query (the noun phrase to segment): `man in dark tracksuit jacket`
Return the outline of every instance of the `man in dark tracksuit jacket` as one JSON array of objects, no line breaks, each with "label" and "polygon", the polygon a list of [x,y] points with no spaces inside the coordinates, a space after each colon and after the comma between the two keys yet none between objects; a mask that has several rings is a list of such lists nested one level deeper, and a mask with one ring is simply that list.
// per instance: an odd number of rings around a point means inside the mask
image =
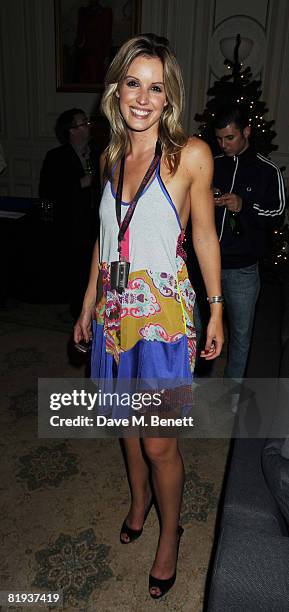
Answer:
[{"label": "man in dark tracksuit jacket", "polygon": [[225,376],[236,379],[242,378],[245,372],[252,332],[255,307],[260,287],[258,260],[265,254],[269,231],[280,225],[285,204],[284,184],[280,170],[272,161],[253,151],[249,145],[250,127],[249,120],[239,106],[231,106],[220,111],[215,118],[215,133],[223,154],[216,157],[213,180],[217,230],[221,246],[222,288],[230,330],[228,362],[225,371]]}]

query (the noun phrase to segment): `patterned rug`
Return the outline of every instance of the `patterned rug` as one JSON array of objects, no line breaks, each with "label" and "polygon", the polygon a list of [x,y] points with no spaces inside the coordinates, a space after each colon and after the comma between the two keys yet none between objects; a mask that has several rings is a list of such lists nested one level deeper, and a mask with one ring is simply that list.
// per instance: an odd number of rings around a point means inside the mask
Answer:
[{"label": "patterned rug", "polygon": [[[181,521],[185,530],[180,547],[177,582],[174,588],[163,600],[155,602],[148,596],[148,574],[153,561],[158,534],[158,522],[154,508],[149,514],[142,537],[130,546],[122,546],[119,542],[119,529],[128,510],[129,494],[120,447],[116,439],[63,440],[41,439],[37,438],[37,377],[83,377],[86,365],[80,361],[70,361],[70,332],[72,323],[66,306],[42,306],[14,303],[7,310],[0,312],[2,394],[0,424],[2,433],[0,478],[1,498],[1,590],[38,592],[63,589],[64,601],[63,610],[85,612],[145,612],[156,609],[183,612],[201,612],[206,575],[213,539],[216,513],[228,448],[228,441],[220,439],[182,439],[181,444],[186,472],[186,478]],[[6,610],[38,610],[59,608],[34,606],[10,608]]]}]

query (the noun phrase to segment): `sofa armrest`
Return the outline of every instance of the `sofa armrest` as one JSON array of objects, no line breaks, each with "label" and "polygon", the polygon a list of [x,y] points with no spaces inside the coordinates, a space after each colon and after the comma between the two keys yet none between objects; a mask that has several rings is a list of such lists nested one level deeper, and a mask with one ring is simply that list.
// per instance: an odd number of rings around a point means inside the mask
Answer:
[{"label": "sofa armrest", "polygon": [[222,527],[229,526],[237,528],[241,531],[243,528],[261,532],[265,532],[269,535],[287,535],[288,532],[286,523],[265,481],[262,469],[261,459],[264,443],[264,439],[244,439],[235,440],[226,488],[224,504],[221,521]]},{"label": "sofa armrest", "polygon": [[215,557],[209,584],[208,603],[205,609],[210,612],[288,612],[289,592],[289,538],[282,536],[271,536],[250,530],[235,528],[227,525],[221,532]]}]

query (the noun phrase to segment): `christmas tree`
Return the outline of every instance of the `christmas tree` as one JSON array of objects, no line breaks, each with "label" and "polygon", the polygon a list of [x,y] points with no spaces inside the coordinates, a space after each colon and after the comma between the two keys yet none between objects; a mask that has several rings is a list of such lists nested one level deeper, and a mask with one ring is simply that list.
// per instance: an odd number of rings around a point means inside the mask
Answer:
[{"label": "christmas tree", "polygon": [[261,84],[261,80],[252,80],[252,73],[250,67],[244,68],[242,62],[239,61],[239,48],[242,40],[239,33],[236,38],[236,44],[234,50],[234,60],[225,59],[224,64],[230,72],[230,74],[226,74],[209,89],[207,94],[210,98],[205,109],[202,114],[196,114],[194,119],[200,123],[197,135],[205,140],[210,146],[214,154],[217,150],[217,146],[213,128],[214,117],[217,110],[225,104],[239,104],[244,107],[248,115],[251,128],[251,132],[250,143],[256,150],[266,156],[278,148],[272,141],[275,137],[276,133],[272,128],[274,121],[268,121],[264,119],[264,115],[269,111],[264,102],[260,100],[262,92],[260,88]]},{"label": "christmas tree", "polygon": [[[205,140],[210,146],[214,154],[219,151],[214,132],[213,125],[215,114],[225,104],[238,104],[244,108],[249,118],[249,123],[251,127],[250,144],[256,150],[266,156],[279,148],[272,143],[277,133],[272,128],[275,122],[264,119],[264,115],[269,111],[266,105],[260,98],[262,93],[260,80],[252,80],[252,73],[250,67],[243,68],[243,64],[239,60],[239,49],[241,42],[241,37],[239,33],[236,38],[236,44],[234,49],[233,60],[225,59],[224,64],[231,74],[226,74],[209,89],[207,94],[210,98],[202,114],[196,114],[195,118],[200,124],[196,135]],[[287,267],[289,258],[289,225],[287,216],[283,228],[273,232],[270,252],[265,260],[267,267],[280,268]]]}]

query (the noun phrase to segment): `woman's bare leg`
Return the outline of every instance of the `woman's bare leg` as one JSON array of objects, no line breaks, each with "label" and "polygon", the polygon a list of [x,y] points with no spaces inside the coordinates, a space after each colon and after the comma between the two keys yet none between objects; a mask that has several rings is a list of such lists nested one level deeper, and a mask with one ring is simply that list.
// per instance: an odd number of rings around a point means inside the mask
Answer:
[{"label": "woman's bare leg", "polygon": [[[131,505],[126,520],[127,525],[132,529],[138,530],[142,528],[145,514],[147,508],[151,497],[151,493],[149,479],[149,469],[145,459],[139,438],[128,438],[123,440],[126,458],[131,494]],[[123,533],[120,538],[125,542],[129,542],[129,537]]]},{"label": "woman's bare leg", "polygon": [[[179,450],[177,440],[173,438],[152,439],[146,438],[143,441],[145,451],[149,459],[152,469],[152,479],[161,519],[161,530],[159,543],[154,562],[150,573],[156,578],[163,579],[168,579],[174,574],[176,563],[178,540],[178,529],[183,490],[184,476],[184,470],[182,458]],[[159,589],[152,587],[151,592],[155,595],[159,595]]]}]

